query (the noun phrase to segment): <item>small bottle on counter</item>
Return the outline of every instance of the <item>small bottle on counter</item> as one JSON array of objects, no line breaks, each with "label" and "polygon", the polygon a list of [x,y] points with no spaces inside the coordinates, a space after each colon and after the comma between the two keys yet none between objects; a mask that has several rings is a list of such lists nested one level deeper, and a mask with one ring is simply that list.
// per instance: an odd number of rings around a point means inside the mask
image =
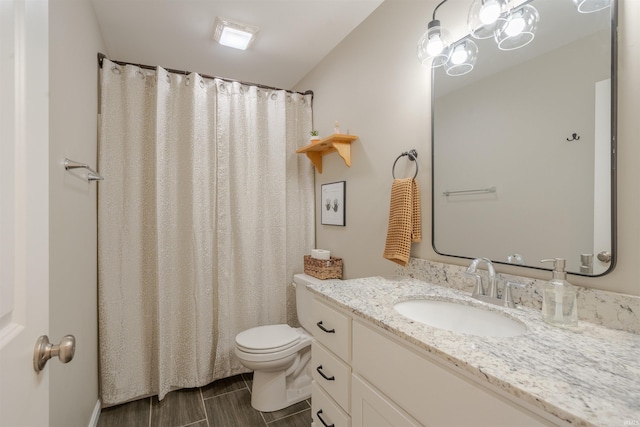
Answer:
[{"label": "small bottle on counter", "polygon": [[340,131],[339,122],[337,121],[335,121],[334,128],[334,132],[332,133],[336,134],[340,134],[341,133]]},{"label": "small bottle on counter", "polygon": [[570,284],[566,279],[565,266],[566,262],[564,258],[544,259],[540,262],[554,262],[554,267],[551,280],[545,284],[543,291],[542,316],[544,321],[553,325],[564,327],[576,326],[578,322],[577,309],[577,295],[575,287]]}]

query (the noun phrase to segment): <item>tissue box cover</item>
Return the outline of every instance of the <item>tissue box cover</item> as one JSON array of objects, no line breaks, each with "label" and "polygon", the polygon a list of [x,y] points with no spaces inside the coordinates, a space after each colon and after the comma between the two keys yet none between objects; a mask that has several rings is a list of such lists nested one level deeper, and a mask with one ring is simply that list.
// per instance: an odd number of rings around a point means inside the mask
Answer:
[{"label": "tissue box cover", "polygon": [[343,260],[332,256],[329,260],[321,260],[312,258],[310,255],[304,255],[304,273],[323,280],[326,279],[342,279]]}]

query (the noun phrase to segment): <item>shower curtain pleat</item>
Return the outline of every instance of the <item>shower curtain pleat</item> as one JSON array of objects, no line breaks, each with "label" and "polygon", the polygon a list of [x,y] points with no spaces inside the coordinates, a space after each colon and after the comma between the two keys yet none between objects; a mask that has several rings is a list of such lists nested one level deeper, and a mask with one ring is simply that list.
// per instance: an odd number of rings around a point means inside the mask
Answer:
[{"label": "shower curtain pleat", "polygon": [[101,391],[103,405],[107,406],[156,393],[161,400],[171,389],[202,386],[214,380],[247,371],[233,355],[235,334],[252,326],[286,322],[286,289],[294,273],[302,271],[302,257],[313,246],[313,171],[294,150],[306,142],[304,136],[311,127],[310,97],[200,78],[197,74],[176,75],[159,68],[155,74],[132,66],[119,67],[105,59],[101,73],[101,123],[99,149],[99,167],[105,178],[99,190],[99,308]]}]

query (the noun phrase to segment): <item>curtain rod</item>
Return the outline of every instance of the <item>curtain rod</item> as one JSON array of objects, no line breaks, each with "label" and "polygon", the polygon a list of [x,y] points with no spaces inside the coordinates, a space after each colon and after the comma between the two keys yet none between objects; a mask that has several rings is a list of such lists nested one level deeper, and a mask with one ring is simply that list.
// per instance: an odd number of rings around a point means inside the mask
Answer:
[{"label": "curtain rod", "polygon": [[[302,95],[309,95],[314,96],[313,90],[308,90],[304,93],[275,87],[238,80],[202,74],[198,73],[201,77],[211,79],[218,79],[227,82],[236,82],[244,85],[253,86],[263,89],[272,90],[283,90],[289,93],[296,93]],[[103,68],[103,59],[108,59],[112,62],[122,66],[129,65],[137,66],[143,69],[154,70],[158,68],[153,66],[109,59],[106,55],[100,52],[97,55],[99,68]],[[173,69],[163,67],[166,71],[171,73],[187,75],[190,72],[186,71]]]}]

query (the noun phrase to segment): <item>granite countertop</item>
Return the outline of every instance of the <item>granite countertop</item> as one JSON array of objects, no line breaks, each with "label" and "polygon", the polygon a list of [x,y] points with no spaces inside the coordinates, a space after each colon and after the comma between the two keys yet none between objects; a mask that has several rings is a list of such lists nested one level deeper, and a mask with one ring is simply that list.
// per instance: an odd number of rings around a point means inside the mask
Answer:
[{"label": "granite countertop", "polygon": [[[480,302],[470,297],[468,293],[410,278],[400,277],[389,278],[370,277],[343,281],[329,280],[308,286],[312,292],[352,313],[355,318],[365,319],[453,365],[571,424],[579,426],[611,426],[640,425],[640,335],[609,329],[586,322],[580,322],[577,327],[569,329],[558,328],[543,322],[539,311],[527,308],[508,309]],[[393,303],[422,297],[438,300],[457,301],[464,304],[482,306],[521,321],[528,329],[522,336],[504,338],[481,337],[442,330],[412,321],[393,310]]]}]

